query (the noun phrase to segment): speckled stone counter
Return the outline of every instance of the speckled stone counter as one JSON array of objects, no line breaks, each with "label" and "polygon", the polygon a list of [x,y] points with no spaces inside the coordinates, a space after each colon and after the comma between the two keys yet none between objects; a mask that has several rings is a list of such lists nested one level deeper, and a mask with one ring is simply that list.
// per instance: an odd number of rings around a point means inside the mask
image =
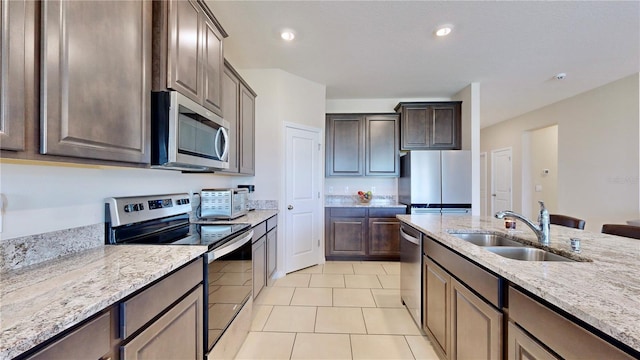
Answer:
[{"label": "speckled stone counter", "polygon": [[[504,227],[503,220],[465,215],[397,215],[400,220],[413,226],[447,246],[497,274],[589,324],[640,352],[640,240],[631,239],[551,225],[551,242],[547,250],[587,261],[580,262],[522,261],[505,258],[451,235],[455,232],[492,231],[509,234],[522,239],[527,243],[538,245],[535,234],[521,222],[517,221],[517,230],[508,232]],[[570,237],[580,238],[582,251],[579,255],[571,255]]]},{"label": "speckled stone counter", "polygon": [[278,214],[278,210],[255,210],[248,212],[248,214],[229,221],[223,220],[211,220],[195,219],[190,222],[200,224],[217,224],[240,223],[248,223],[252,225],[250,226],[255,226],[277,214]]},{"label": "speckled stone counter", "polygon": [[325,202],[325,207],[368,207],[366,208],[374,207],[397,208],[405,208],[408,206],[404,204],[384,202],[383,201],[379,202],[373,200],[369,203],[349,202],[345,202],[339,203],[335,202],[329,203]]},{"label": "speckled stone counter", "polygon": [[67,329],[140,289],[201,255],[208,249],[204,246],[178,246],[128,245],[126,246],[104,246],[44,262],[17,270],[0,273],[0,359],[12,358]]}]

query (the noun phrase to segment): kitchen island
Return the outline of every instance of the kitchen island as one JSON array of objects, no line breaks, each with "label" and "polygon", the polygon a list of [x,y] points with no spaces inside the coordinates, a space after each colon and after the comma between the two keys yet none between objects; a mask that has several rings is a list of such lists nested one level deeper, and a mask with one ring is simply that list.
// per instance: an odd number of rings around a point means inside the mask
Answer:
[{"label": "kitchen island", "polygon": [[[521,289],[607,335],[636,352],[640,353],[640,283],[638,276],[640,272],[640,241],[631,239],[551,225],[551,243],[544,249],[578,261],[523,261],[506,258],[456,237],[452,233],[469,232],[490,232],[507,234],[522,240],[525,244],[540,247],[534,233],[521,222],[517,222],[517,230],[506,231],[503,220],[485,217],[475,217],[467,215],[398,215],[399,220],[417,229],[440,244]],[[580,238],[582,251],[578,254],[571,252],[570,238]]]}]

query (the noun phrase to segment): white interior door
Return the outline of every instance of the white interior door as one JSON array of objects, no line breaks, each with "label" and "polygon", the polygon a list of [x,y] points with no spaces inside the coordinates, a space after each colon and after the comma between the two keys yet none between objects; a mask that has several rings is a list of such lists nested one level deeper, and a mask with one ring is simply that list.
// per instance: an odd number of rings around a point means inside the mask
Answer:
[{"label": "white interior door", "polygon": [[320,180],[320,156],[319,129],[306,129],[287,123],[285,133],[286,142],[285,151],[286,162],[285,191],[286,202],[285,207],[285,261],[287,273],[318,264],[320,259],[321,218]]},{"label": "white interior door", "polygon": [[488,197],[487,190],[487,155],[485,151],[480,154],[480,216],[488,216],[487,207],[487,202]]},{"label": "white interior door", "polygon": [[492,214],[502,210],[512,210],[512,163],[511,148],[492,151]]}]

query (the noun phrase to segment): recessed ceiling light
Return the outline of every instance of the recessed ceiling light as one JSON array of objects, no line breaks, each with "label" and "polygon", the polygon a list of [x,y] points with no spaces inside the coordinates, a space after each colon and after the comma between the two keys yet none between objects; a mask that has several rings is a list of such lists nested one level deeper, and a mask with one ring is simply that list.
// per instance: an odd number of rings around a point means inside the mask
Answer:
[{"label": "recessed ceiling light", "polygon": [[286,41],[292,41],[295,37],[295,35],[293,31],[289,30],[285,30],[281,32],[281,38]]},{"label": "recessed ceiling light", "polygon": [[441,37],[446,36],[452,32],[453,26],[449,24],[445,25],[443,25],[438,27],[434,32],[436,36]]},{"label": "recessed ceiling light", "polygon": [[565,73],[559,73],[555,75],[555,79],[560,80],[564,80],[566,78],[567,74]]}]

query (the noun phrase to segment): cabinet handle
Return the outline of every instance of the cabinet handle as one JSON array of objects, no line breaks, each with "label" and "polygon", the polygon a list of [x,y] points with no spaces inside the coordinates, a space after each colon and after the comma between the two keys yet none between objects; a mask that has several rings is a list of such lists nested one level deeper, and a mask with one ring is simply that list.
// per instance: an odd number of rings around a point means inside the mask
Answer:
[{"label": "cabinet handle", "polygon": [[294,207],[292,205],[288,205],[287,209],[290,210],[292,210]]}]

